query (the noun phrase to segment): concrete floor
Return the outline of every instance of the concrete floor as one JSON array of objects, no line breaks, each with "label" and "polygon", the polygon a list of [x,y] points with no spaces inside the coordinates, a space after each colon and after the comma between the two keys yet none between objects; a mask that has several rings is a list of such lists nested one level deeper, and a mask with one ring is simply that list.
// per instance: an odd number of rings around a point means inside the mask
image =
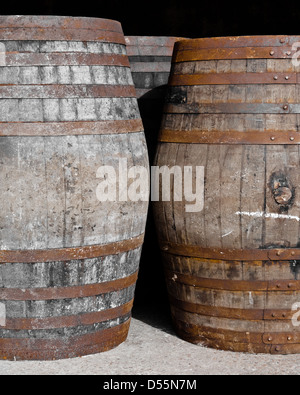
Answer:
[{"label": "concrete floor", "polygon": [[299,375],[300,355],[284,356],[256,355],[218,351],[190,344],[179,339],[174,333],[167,309],[157,309],[150,307],[141,309],[135,308],[129,335],[127,341],[115,349],[105,353],[67,360],[43,362],[18,362],[0,361],[0,375],[130,375],[289,375]]}]

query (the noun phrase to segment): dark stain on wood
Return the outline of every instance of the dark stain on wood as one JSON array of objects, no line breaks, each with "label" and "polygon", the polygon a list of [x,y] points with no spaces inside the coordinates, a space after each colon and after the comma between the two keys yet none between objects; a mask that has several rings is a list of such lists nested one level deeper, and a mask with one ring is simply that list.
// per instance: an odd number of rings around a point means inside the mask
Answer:
[{"label": "dark stain on wood", "polygon": [[296,260],[292,260],[291,262],[290,260],[290,265],[291,271],[293,274],[295,278],[295,280],[298,280],[299,275],[300,271],[300,261]]},{"label": "dark stain on wood", "polygon": [[281,212],[285,212],[289,210],[292,206],[294,201],[295,195],[295,189],[289,180],[285,172],[279,171],[272,174],[270,178],[269,186],[272,191],[274,199],[279,206]]}]

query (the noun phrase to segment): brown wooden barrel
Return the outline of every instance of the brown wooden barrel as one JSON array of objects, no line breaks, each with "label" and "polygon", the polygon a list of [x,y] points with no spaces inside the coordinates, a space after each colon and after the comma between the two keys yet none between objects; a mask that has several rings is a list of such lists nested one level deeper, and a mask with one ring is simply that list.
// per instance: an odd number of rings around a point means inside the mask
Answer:
[{"label": "brown wooden barrel", "polygon": [[[300,352],[300,282],[299,277],[300,253],[299,224],[300,220],[299,121],[299,67],[297,53],[300,37],[282,36],[261,36],[200,39],[181,41],[175,45],[173,71],[170,80],[170,89],[161,132],[156,166],[178,166],[170,191],[177,190],[181,175],[194,194],[183,184],[183,188],[189,199],[174,199],[171,195],[171,201],[157,202],[155,206],[160,243],[164,259],[169,294],[174,322],[179,335],[190,342],[226,350],[259,353],[287,354]],[[198,206],[192,207],[192,196],[195,203],[197,195]],[[190,173],[183,173],[185,165]],[[192,172],[192,178],[187,177]]]},{"label": "brown wooden barrel", "polygon": [[102,201],[97,191],[102,180],[99,171],[100,166],[109,166],[116,170],[117,181],[120,163],[148,168],[147,149],[125,46],[125,41],[121,26],[118,22],[101,19],[87,18],[16,16],[0,16],[1,49],[5,48],[5,59],[0,68],[0,192],[1,200],[0,225],[0,359],[39,359],[43,360],[74,357],[109,350],[124,341],[128,333],[148,205],[147,201]]}]

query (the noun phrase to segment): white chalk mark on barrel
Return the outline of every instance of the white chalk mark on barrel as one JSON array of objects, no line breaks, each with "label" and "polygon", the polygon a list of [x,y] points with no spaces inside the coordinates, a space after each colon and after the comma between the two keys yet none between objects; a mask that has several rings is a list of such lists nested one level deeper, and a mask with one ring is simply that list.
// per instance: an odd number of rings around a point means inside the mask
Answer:
[{"label": "white chalk mark on barrel", "polygon": [[234,214],[238,215],[251,217],[260,218],[264,217],[263,218],[282,219],[288,219],[295,220],[299,222],[300,222],[300,218],[297,216],[288,215],[282,214],[273,213],[257,212],[241,212],[239,211]]}]

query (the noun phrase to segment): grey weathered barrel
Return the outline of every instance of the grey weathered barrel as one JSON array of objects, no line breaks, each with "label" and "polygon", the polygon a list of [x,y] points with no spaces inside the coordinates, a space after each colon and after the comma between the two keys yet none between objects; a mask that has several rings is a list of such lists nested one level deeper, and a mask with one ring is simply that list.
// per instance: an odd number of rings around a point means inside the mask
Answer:
[{"label": "grey weathered barrel", "polygon": [[171,68],[171,63],[174,45],[180,38],[172,37],[130,36],[125,36],[127,51],[131,65],[133,80],[137,89],[137,97],[140,98],[151,90],[158,87],[163,86],[168,84],[168,80]]},{"label": "grey weathered barrel", "polygon": [[129,167],[134,165],[148,167],[147,150],[121,26],[118,22],[103,19],[87,18],[16,16],[1,16],[0,21],[1,53],[5,52],[0,69],[0,195],[1,199],[0,222],[0,359],[50,359],[74,357],[107,350],[127,339],[147,212],[147,202],[114,201],[101,202],[97,193],[98,185],[103,181],[98,172],[99,166],[110,166],[118,171],[120,158],[126,159]]},{"label": "grey weathered barrel", "polygon": [[171,68],[171,63],[174,45],[180,38],[172,37],[125,36],[128,57],[130,62],[133,81],[135,85],[137,93],[139,107],[144,126],[145,133],[147,141],[150,160],[152,162],[155,153],[158,133],[160,127],[167,88],[168,81]]}]

